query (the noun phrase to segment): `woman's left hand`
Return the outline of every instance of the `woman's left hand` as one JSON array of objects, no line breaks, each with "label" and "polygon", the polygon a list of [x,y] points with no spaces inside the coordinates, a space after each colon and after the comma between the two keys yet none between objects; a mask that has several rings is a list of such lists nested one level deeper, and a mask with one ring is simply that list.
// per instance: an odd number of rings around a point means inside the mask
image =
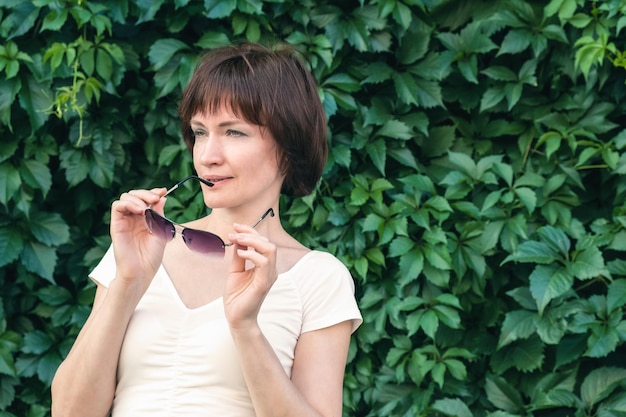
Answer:
[{"label": "woman's left hand", "polygon": [[[229,235],[229,239],[234,245],[234,252],[223,296],[226,317],[231,329],[236,330],[257,325],[257,316],[265,297],[277,279],[276,260],[277,249],[275,245],[251,227],[246,225],[234,224],[234,233]],[[252,266],[246,269],[247,260]]]}]

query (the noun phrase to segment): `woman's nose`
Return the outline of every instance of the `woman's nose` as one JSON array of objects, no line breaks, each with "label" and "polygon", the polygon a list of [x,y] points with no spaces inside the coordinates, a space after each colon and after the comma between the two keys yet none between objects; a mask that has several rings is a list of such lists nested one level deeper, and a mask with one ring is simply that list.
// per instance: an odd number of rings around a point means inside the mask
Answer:
[{"label": "woman's nose", "polygon": [[220,142],[218,138],[210,136],[201,140],[197,140],[194,146],[194,158],[201,164],[205,165],[220,164],[223,160],[223,150]]}]

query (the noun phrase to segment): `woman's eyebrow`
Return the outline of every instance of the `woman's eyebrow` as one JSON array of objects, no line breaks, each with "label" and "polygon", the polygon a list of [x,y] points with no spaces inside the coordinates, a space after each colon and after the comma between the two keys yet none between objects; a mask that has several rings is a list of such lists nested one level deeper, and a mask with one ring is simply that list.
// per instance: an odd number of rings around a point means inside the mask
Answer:
[{"label": "woman's eyebrow", "polygon": [[[239,119],[228,119],[230,120],[225,120],[218,123],[216,127],[224,127],[237,126],[246,125],[248,124],[244,121]],[[200,121],[191,119],[193,120],[190,121],[190,125],[196,127],[205,127],[205,124]]]}]

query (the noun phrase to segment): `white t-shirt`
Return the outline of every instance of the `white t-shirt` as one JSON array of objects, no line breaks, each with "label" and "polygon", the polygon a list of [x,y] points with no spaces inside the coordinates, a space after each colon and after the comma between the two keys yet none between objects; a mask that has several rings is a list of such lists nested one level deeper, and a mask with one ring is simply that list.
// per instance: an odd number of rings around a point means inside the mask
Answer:
[{"label": "white t-shirt", "polygon": [[[197,308],[189,309],[181,300],[165,269],[161,266],[132,316],[124,340],[118,365],[117,384],[112,415],[116,417],[169,417],[174,416],[197,417],[243,417],[255,415],[241,370],[236,350],[225,317],[221,298]],[[331,254],[319,251],[310,251],[289,270],[279,275],[263,304],[259,314],[259,325],[278,357],[287,375],[291,375],[295,348],[300,334],[334,325],[347,320],[351,320],[353,332],[359,326],[362,320],[354,295],[354,282],[347,268]],[[114,252],[110,249],[89,276],[96,282],[107,288],[115,275]]]}]

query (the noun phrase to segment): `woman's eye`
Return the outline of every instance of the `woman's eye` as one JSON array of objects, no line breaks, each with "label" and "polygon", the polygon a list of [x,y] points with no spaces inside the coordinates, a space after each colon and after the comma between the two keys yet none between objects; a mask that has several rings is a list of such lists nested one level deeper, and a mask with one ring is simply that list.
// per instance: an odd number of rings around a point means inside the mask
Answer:
[{"label": "woman's eye", "polygon": [[192,133],[195,138],[204,137],[206,134],[207,133],[203,130],[193,130]]},{"label": "woman's eye", "polygon": [[241,136],[245,136],[244,133],[241,132],[236,130],[230,129],[229,128],[226,132],[226,135],[229,136],[237,136],[235,137]]}]

